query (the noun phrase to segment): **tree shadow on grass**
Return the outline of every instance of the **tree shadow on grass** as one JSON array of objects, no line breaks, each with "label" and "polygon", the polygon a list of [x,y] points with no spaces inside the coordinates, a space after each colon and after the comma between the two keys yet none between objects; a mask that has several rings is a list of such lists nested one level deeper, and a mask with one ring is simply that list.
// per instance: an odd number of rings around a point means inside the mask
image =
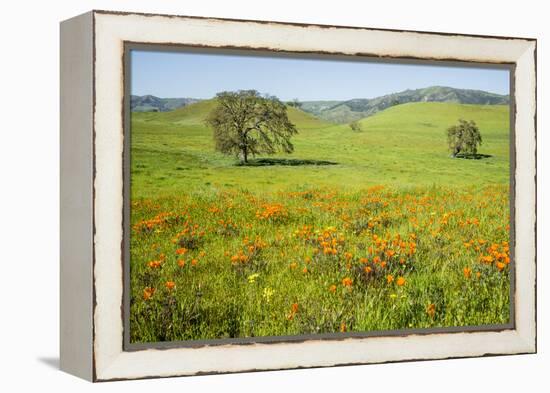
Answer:
[{"label": "tree shadow on grass", "polygon": [[266,158],[261,158],[259,159],[251,159],[246,163],[240,162],[235,165],[240,166],[250,166],[254,167],[267,166],[315,166],[334,165],[338,165],[338,163],[329,161],[321,160],[297,159]]},{"label": "tree shadow on grass", "polygon": [[461,154],[463,153],[456,155],[455,158],[468,159],[473,159],[478,160],[482,159],[491,158],[492,156],[493,155],[483,154],[478,154],[480,153],[474,154],[469,153],[467,154]]}]

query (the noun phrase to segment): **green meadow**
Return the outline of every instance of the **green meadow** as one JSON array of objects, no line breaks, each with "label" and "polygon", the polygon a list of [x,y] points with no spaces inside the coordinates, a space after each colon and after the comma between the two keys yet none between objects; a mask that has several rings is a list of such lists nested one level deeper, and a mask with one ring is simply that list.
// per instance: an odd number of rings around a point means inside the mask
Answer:
[{"label": "green meadow", "polygon": [[[239,165],[238,159],[215,152],[212,132],[203,121],[217,103],[209,99],[169,112],[131,113],[131,294],[130,333],[132,342],[146,342],[268,336],[497,324],[509,323],[509,115],[509,106],[441,103],[413,103],[397,105],[359,121],[362,131],[352,131],[348,124],[330,124],[298,109],[289,107],[288,116],[300,132],[292,138],[294,153],[255,157],[248,166]],[[461,118],[477,122],[483,138],[479,159],[451,158],[447,147],[445,130]]]}]

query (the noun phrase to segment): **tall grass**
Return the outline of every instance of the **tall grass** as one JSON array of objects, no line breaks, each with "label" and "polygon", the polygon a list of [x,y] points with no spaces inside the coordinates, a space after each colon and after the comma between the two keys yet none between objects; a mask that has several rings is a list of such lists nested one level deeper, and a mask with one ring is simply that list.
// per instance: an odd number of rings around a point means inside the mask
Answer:
[{"label": "tall grass", "polygon": [[508,323],[509,319],[509,294],[508,195],[506,187],[498,186],[464,189],[437,187],[421,187],[404,190],[380,186],[346,193],[330,188],[257,194],[241,191],[202,189],[186,194],[157,199],[135,199],[132,204],[131,285],[131,342],[146,342],[305,334],[316,333],[475,325]]}]

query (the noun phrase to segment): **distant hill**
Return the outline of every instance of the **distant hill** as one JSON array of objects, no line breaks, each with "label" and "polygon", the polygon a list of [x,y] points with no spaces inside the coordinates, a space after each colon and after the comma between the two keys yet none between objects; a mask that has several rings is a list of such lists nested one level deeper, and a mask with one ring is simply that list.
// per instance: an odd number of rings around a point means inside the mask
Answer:
[{"label": "distant hill", "polygon": [[[205,99],[184,106],[175,110],[157,114],[141,114],[144,116],[152,116],[156,119],[175,124],[189,126],[191,125],[196,126],[200,125],[203,126],[206,119],[209,114],[216,106],[216,99]],[[332,126],[334,125],[324,121],[302,110],[292,107],[287,107],[288,116],[290,121],[302,130],[311,129],[320,129]]]},{"label": "distant hill", "polygon": [[[396,105],[417,102],[438,102],[464,104],[489,105],[503,105],[509,103],[509,96],[478,90],[459,89],[450,87],[434,86],[425,88],[412,90],[411,89],[370,99],[358,98],[344,101],[330,100],[302,101],[300,109],[321,120],[333,123],[346,123],[364,118]],[[188,105],[206,101],[193,98],[161,98],[151,95],[138,96],[131,95],[131,111],[136,112],[167,112],[187,107]]]},{"label": "distant hill", "polygon": [[151,95],[146,95],[142,96],[132,95],[130,101],[131,111],[136,112],[164,112],[174,110],[188,105],[200,101],[199,99],[189,98],[161,98]]},{"label": "distant hill", "polygon": [[401,104],[415,102],[439,102],[465,104],[488,105],[503,105],[509,103],[509,95],[501,95],[479,90],[470,90],[439,86],[432,87],[412,90],[409,89],[404,91],[370,99],[358,98],[345,101],[307,101],[303,102],[301,108],[305,111],[310,113],[324,120],[335,123],[348,123],[352,121],[367,117],[390,107]]}]

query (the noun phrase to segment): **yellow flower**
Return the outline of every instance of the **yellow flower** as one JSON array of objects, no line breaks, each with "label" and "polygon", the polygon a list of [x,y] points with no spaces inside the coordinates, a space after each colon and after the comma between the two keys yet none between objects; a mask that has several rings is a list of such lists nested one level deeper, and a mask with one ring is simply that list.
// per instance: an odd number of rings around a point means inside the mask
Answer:
[{"label": "yellow flower", "polygon": [[394,279],[393,275],[389,274],[386,277],[387,283],[390,284],[394,281]]},{"label": "yellow flower", "polygon": [[269,287],[267,287],[263,289],[263,298],[267,301],[265,302],[269,303],[275,291],[271,288]]},{"label": "yellow flower", "polygon": [[329,289],[330,292],[335,293],[337,288],[336,285],[335,286],[334,284],[330,286]]},{"label": "yellow flower", "polygon": [[248,277],[248,282],[250,283],[254,283],[259,276],[260,276],[259,273],[255,273],[249,276]]}]

